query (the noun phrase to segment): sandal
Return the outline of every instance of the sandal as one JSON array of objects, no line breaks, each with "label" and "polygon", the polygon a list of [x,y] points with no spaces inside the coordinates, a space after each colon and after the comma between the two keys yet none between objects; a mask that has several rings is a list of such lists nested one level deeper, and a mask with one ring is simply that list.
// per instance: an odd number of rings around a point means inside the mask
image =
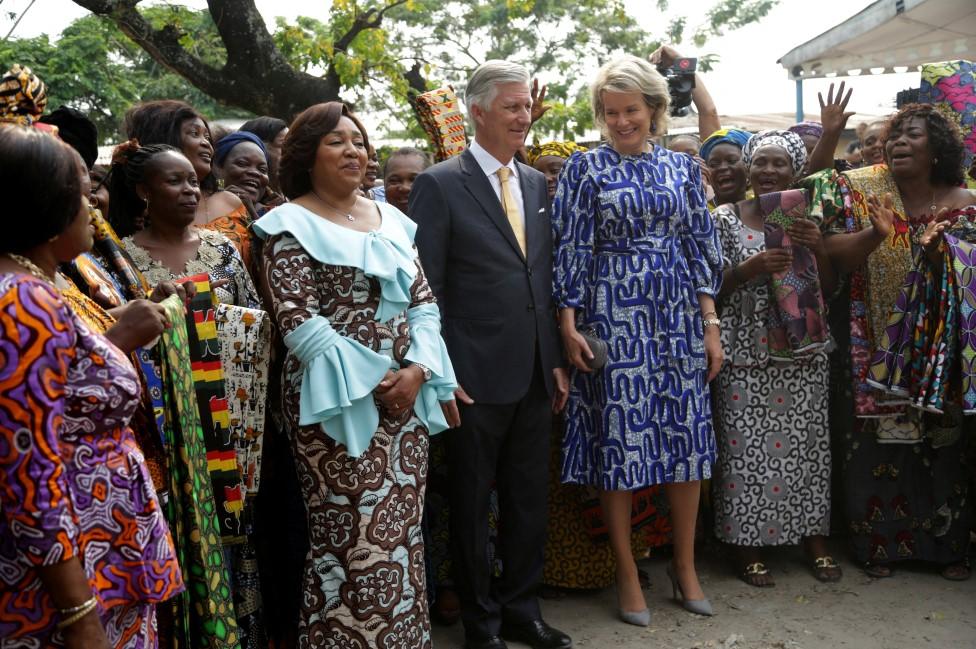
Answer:
[{"label": "sandal", "polygon": [[755,562],[745,566],[739,574],[739,578],[749,585],[762,588],[775,586],[775,582],[769,577],[769,571],[762,562]]},{"label": "sandal", "polygon": [[892,577],[893,570],[889,565],[881,564],[865,563],[862,569],[869,577],[880,579]]},{"label": "sandal", "polygon": [[840,565],[829,555],[813,558],[812,568],[813,574],[818,581],[826,583],[832,583],[840,581],[843,574]]},{"label": "sandal", "polygon": [[944,566],[941,572],[942,577],[947,580],[954,581],[965,581],[969,579],[971,575],[970,565],[968,559]]}]

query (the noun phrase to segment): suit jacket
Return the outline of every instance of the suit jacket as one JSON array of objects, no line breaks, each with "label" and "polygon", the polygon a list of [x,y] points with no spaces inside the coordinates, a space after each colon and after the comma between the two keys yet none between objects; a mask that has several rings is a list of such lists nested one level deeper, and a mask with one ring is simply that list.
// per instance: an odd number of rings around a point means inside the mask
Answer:
[{"label": "suit jacket", "polygon": [[442,331],[459,383],[477,403],[514,403],[528,392],[538,349],[547,389],[553,391],[552,369],[562,364],[552,296],[552,234],[549,203],[543,174],[516,161],[524,204],[527,255],[523,256],[497,195],[472,154],[467,152],[433,166],[416,178],[410,195],[408,213],[419,226],[415,240],[428,281],[438,301],[442,316]]}]

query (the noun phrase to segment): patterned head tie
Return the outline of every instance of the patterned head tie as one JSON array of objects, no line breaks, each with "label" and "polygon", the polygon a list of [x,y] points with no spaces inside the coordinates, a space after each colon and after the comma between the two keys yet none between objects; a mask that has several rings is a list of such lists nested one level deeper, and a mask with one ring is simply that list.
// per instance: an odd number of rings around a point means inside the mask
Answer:
[{"label": "patterned head tie", "polygon": [[752,160],[760,149],[770,146],[777,146],[787,151],[792,163],[794,175],[799,175],[802,171],[807,159],[806,149],[800,136],[795,133],[784,130],[767,130],[752,136],[743,149],[743,159],[746,165],[750,165]]},{"label": "patterned head tie", "polygon": [[802,121],[789,127],[788,131],[801,136],[807,135],[819,138],[823,136],[824,129],[821,123],[812,121]]},{"label": "patterned head tie", "polygon": [[17,123],[26,126],[31,126],[42,114],[47,103],[47,93],[45,84],[28,68],[15,63],[11,68],[0,80],[0,121]]},{"label": "patterned head tie", "polygon": [[541,144],[534,145],[528,149],[527,156],[528,163],[533,166],[539,158],[546,156],[554,156],[564,158],[569,158],[575,151],[587,151],[586,148],[571,141],[552,141]]},{"label": "patterned head tie", "polygon": [[698,154],[706,160],[714,148],[721,144],[732,144],[741,150],[745,145],[753,134],[744,130],[732,128],[724,128],[716,131],[703,141]]}]

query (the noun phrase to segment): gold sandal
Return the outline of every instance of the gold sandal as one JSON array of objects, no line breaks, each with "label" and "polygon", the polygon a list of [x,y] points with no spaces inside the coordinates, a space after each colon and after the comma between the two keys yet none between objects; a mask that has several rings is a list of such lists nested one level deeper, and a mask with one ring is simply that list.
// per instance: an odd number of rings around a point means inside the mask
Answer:
[{"label": "gold sandal", "polygon": [[755,562],[745,566],[738,576],[746,583],[755,587],[772,587],[776,584],[771,580],[764,583],[757,583],[754,577],[767,577],[769,572],[765,565],[761,562]]},{"label": "gold sandal", "polygon": [[829,583],[837,582],[841,580],[843,574],[840,566],[831,555],[826,555],[814,558],[812,566],[813,573],[816,579],[822,582]]}]

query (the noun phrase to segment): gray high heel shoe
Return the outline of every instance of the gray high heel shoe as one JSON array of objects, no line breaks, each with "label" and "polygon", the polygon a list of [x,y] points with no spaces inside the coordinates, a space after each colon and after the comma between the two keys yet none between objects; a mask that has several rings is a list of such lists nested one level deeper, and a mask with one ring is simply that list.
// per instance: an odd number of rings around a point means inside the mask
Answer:
[{"label": "gray high heel shoe", "polygon": [[674,572],[672,564],[668,563],[666,572],[671,581],[673,599],[678,600],[679,594],[681,597],[680,602],[685,610],[698,615],[707,616],[713,616],[713,610],[710,601],[706,598],[695,600],[690,600],[685,598],[679,582]]},{"label": "gray high heel shoe", "polygon": [[619,612],[620,619],[626,623],[641,627],[646,627],[650,625],[651,617],[650,611],[646,608],[639,611],[626,611],[621,608]]},{"label": "gray high heel shoe", "polygon": [[626,623],[637,626],[646,627],[650,625],[651,617],[651,611],[647,608],[637,611],[626,611],[621,607],[618,592],[618,608],[620,619]]}]

